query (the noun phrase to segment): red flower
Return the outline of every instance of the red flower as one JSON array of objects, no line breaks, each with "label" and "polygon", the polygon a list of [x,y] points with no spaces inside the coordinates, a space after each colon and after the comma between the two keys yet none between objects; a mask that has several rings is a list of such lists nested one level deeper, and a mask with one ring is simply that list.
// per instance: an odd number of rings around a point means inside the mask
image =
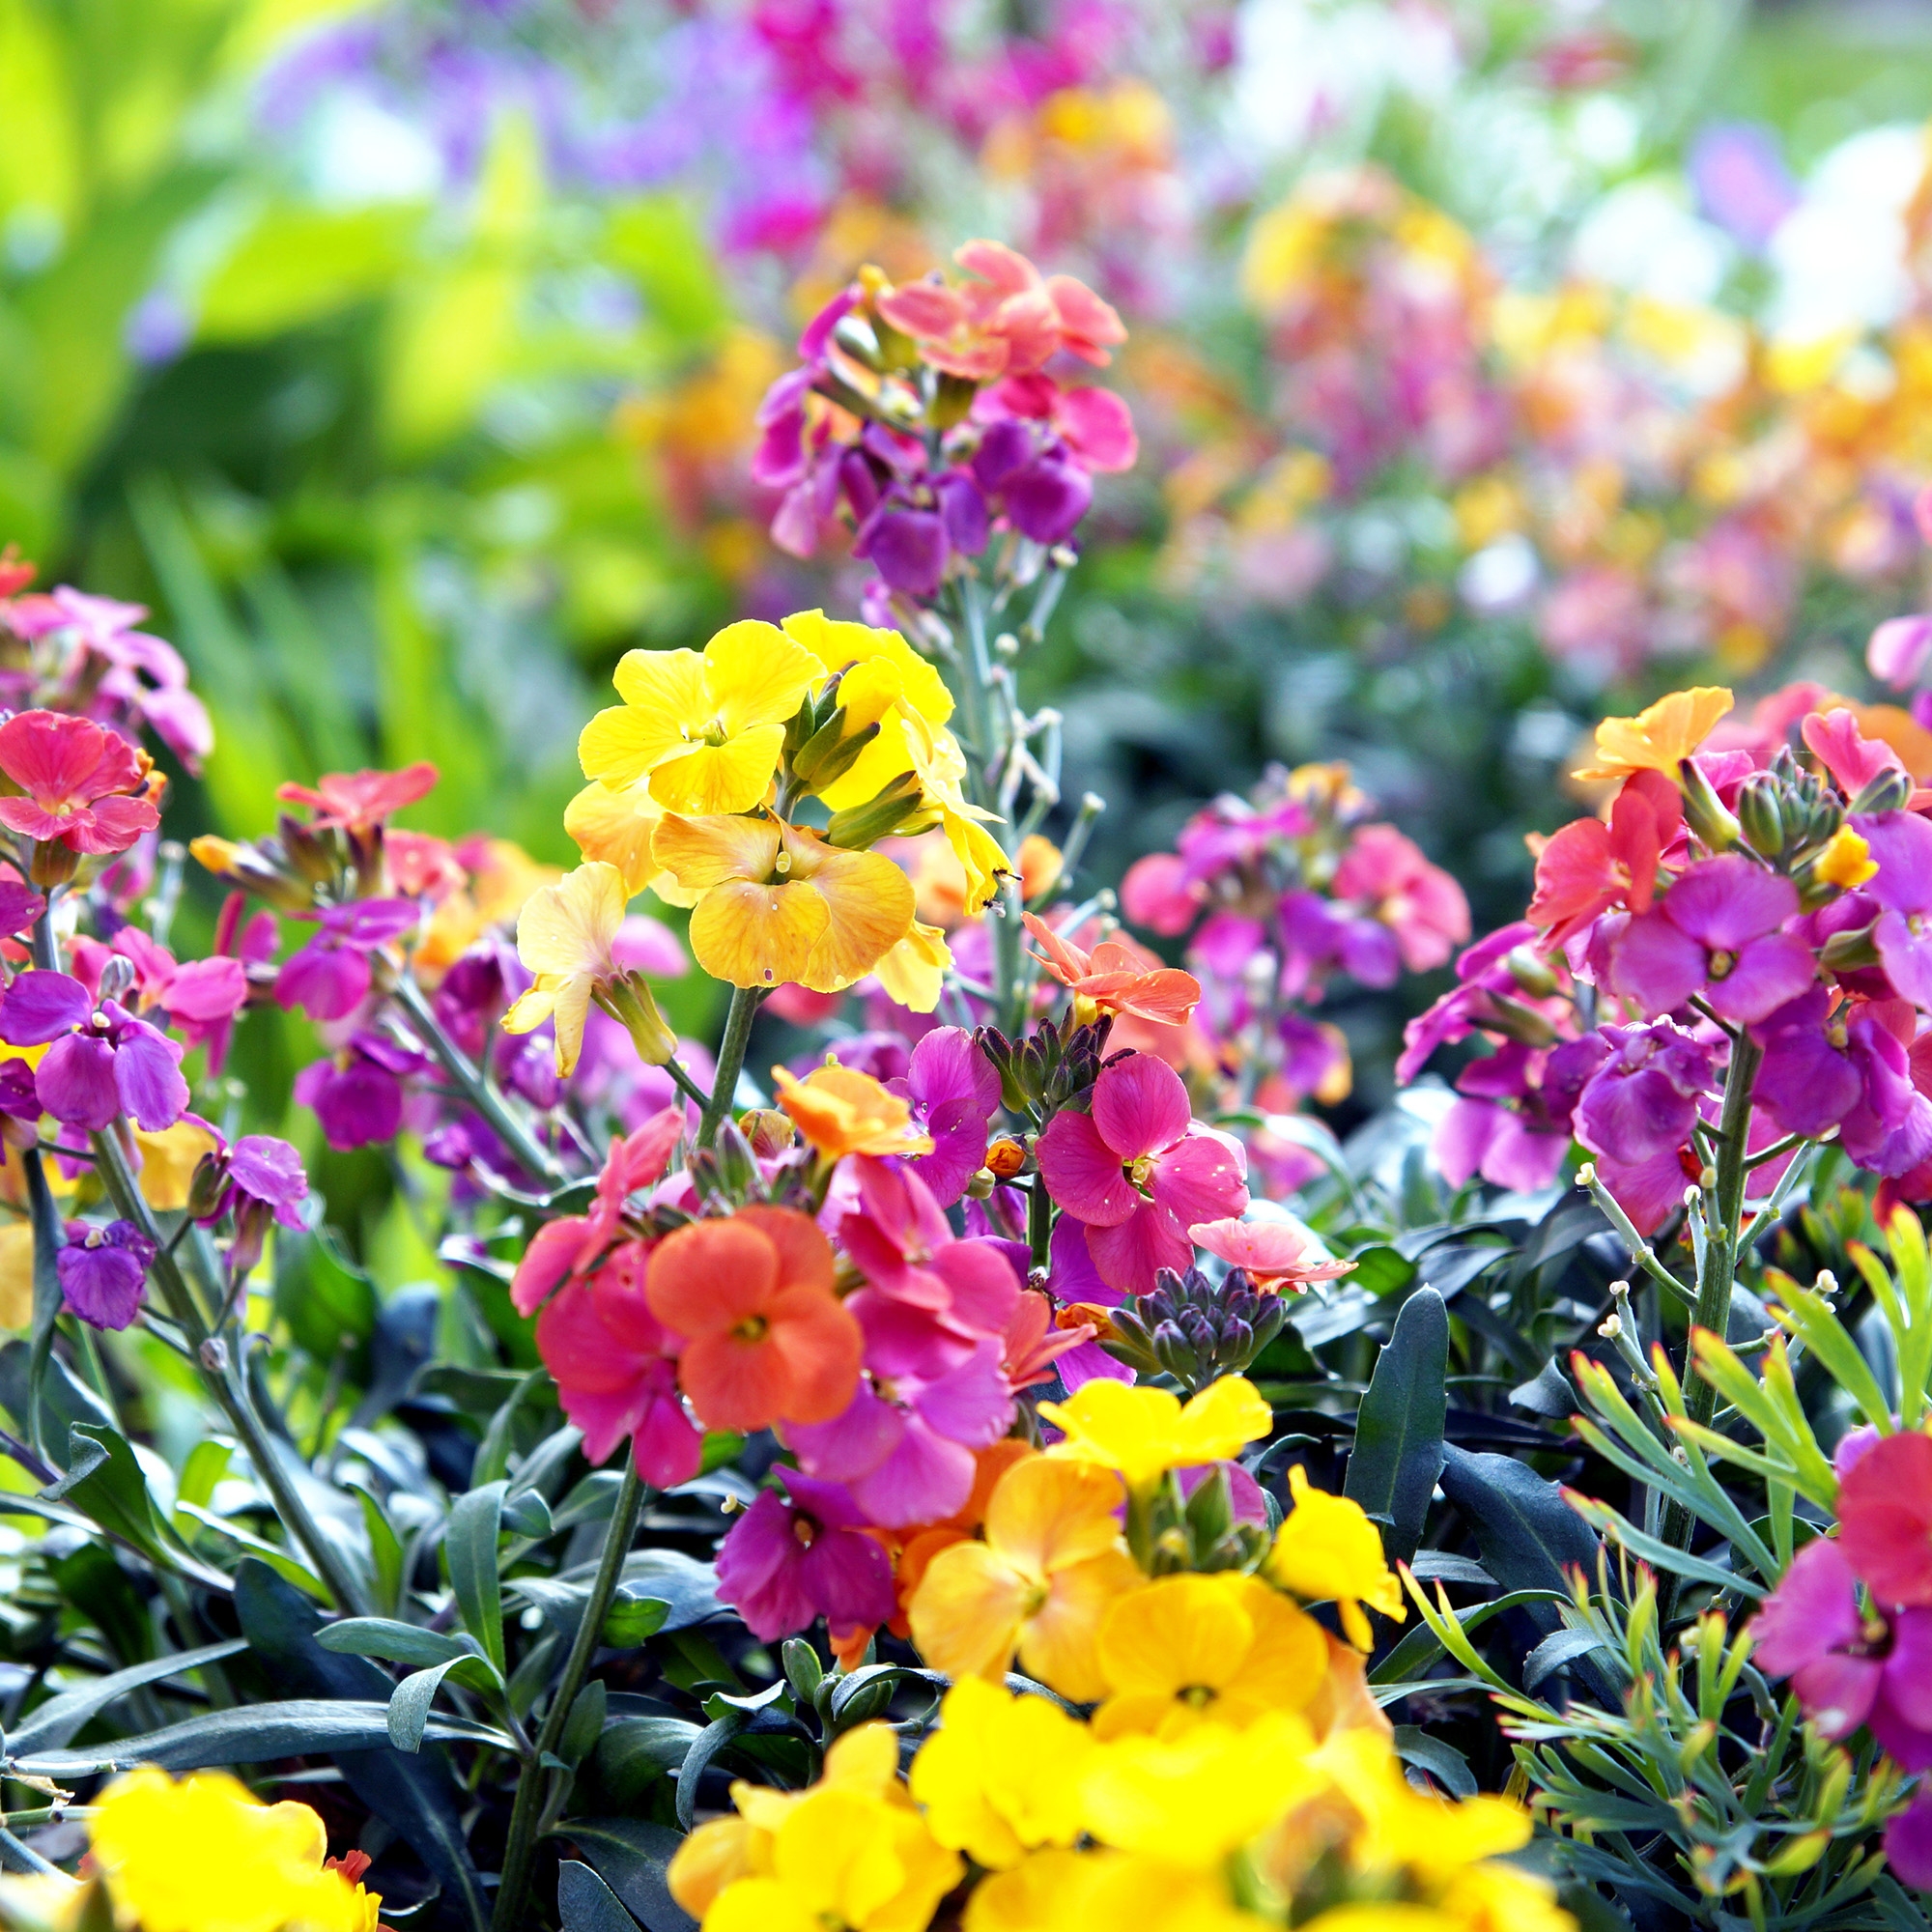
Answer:
[{"label": "red flower", "polygon": [[1196,978],[1179,969],[1163,967],[1142,949],[1121,941],[1103,941],[1091,953],[1064,939],[1036,915],[1024,914],[1026,927],[1046,949],[1045,954],[1035,953],[1055,980],[1102,1012],[1133,1015],[1160,1025],[1180,1025],[1188,1020],[1203,992]]},{"label": "red flower", "polygon": [[60,842],[78,855],[101,855],[125,851],[159,823],[159,813],[149,798],[130,796],[144,787],[150,766],[128,741],[89,720],[70,715],[38,710],[18,714],[0,726],[0,769],[25,795],[0,797],[0,824],[40,842]]},{"label": "red flower", "polygon": [[1676,785],[1662,773],[1645,770],[1629,777],[1614,803],[1608,824],[1587,817],[1564,826],[1545,843],[1536,863],[1536,891],[1527,914],[1530,923],[1548,929],[1548,940],[1558,945],[1612,907],[1625,906],[1638,915],[1649,911],[1655,893],[1659,862],[1681,831],[1682,802]]},{"label": "red flower", "polygon": [[395,812],[426,796],[440,776],[435,764],[422,760],[394,773],[366,770],[352,774],[325,774],[313,789],[288,782],[278,787],[277,798],[285,803],[306,805],[312,809],[316,828],[338,827],[353,834],[366,833]]},{"label": "red flower", "polygon": [[1840,1548],[1852,1567],[1869,1587],[1874,1602],[1885,1611],[1903,1606],[1932,1606],[1932,1436],[1912,1430],[1885,1437],[1868,1449],[1843,1476],[1839,1497]]}]

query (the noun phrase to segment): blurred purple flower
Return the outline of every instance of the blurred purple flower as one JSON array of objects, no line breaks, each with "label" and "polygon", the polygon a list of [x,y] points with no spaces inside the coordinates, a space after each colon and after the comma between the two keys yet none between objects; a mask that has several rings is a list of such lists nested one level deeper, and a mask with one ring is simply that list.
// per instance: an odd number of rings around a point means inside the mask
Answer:
[{"label": "blurred purple flower", "polygon": [[1690,185],[1701,213],[1749,250],[1760,251],[1800,201],[1801,191],[1784,160],[1777,136],[1772,128],[1753,123],[1718,123],[1701,129],[1691,144],[1687,162]]},{"label": "blurred purple flower", "polygon": [[141,1302],[147,1269],[157,1252],[156,1243],[127,1220],[117,1219],[104,1227],[79,1222],[67,1223],[67,1241],[55,1259],[66,1308],[96,1328],[121,1330],[132,1323]]}]

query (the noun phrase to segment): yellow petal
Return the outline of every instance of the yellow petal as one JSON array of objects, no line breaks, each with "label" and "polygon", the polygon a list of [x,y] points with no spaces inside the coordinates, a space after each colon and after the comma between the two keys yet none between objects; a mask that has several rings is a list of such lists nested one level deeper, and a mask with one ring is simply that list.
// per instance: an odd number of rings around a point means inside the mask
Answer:
[{"label": "yellow petal", "polygon": [[1719,721],[1733,708],[1733,694],[1726,688],[1698,687],[1666,695],[1636,717],[1605,719],[1596,728],[1596,754],[1591,764],[1572,775],[1581,781],[1617,780],[1643,769],[1656,769],[1675,779],[1680,762],[1700,746]]},{"label": "yellow petal", "polygon": [[945,835],[967,876],[966,904],[969,914],[979,914],[999,896],[1001,877],[1012,874],[1012,865],[997,839],[980,823],[962,811],[946,810],[941,819]]},{"label": "yellow petal", "polygon": [[943,930],[915,920],[906,935],[875,967],[878,980],[890,999],[909,1010],[925,1014],[936,1009],[943,989],[945,973],[953,961]]},{"label": "yellow petal", "polygon": [[555,885],[539,889],[525,902],[517,926],[518,952],[523,964],[533,973],[565,975],[601,973],[611,969],[611,947],[624,917],[629,896],[623,873],[613,865],[594,861],[579,867]]},{"label": "yellow petal", "polygon": [[1158,1694],[1173,1698],[1186,1690],[1218,1690],[1236,1675],[1255,1638],[1254,1623],[1242,1605],[1214,1577],[1177,1574],[1133,1590],[1112,1605],[1099,1633],[1095,1656],[1110,1691]]},{"label": "yellow petal", "polygon": [[810,832],[785,828],[785,849],[792,862],[792,876],[808,882],[820,895],[827,910],[827,923],[808,961],[803,983],[819,992],[839,992],[867,975],[911,929],[915,913],[915,896],[910,878],[892,861],[874,852],[848,852],[826,844]]},{"label": "yellow petal", "polygon": [[549,981],[540,981],[525,991],[506,1012],[500,1024],[505,1033],[520,1036],[531,1032],[553,1016],[562,980],[554,980]]},{"label": "yellow petal", "polygon": [[1107,1683],[1099,1668],[1096,1652],[1098,1630],[1112,1604],[1143,1581],[1141,1573],[1124,1550],[1112,1550],[1058,1570],[1051,1578],[1046,1601],[1023,1626],[1019,1650],[1022,1669],[1074,1702],[1092,1702],[1104,1694]]},{"label": "yellow petal", "polygon": [[1117,1546],[1121,1531],[1115,1516],[1123,1499],[1119,1479],[1111,1471],[1082,1463],[1031,1457],[1009,1469],[996,1486],[988,1503],[984,1528],[989,1544],[1035,1578],[1044,1578],[1059,1567],[1084,1561]]},{"label": "yellow petal", "polygon": [[618,789],[595,781],[574,796],[564,812],[564,829],[586,859],[611,864],[623,874],[627,891],[634,896],[648,888],[668,903],[682,905],[695,903],[695,894],[686,894],[651,855],[652,839],[664,816],[663,809],[650,797],[646,784],[635,784]]},{"label": "yellow petal", "polygon": [[700,892],[729,880],[764,881],[771,878],[781,842],[777,820],[727,816],[696,819],[668,814],[661,822],[652,841],[653,858],[684,890]]},{"label": "yellow petal", "polygon": [[581,1054],[586,1017],[594,982],[586,975],[570,978],[556,992],[554,1008],[556,1071],[560,1077],[567,1078],[573,1072]]},{"label": "yellow petal", "polygon": [[888,660],[881,658],[851,666],[841,680],[838,692],[838,703],[846,716],[848,734],[880,722],[903,695],[903,681],[896,668]]},{"label": "yellow petal", "polygon": [[0,1224],[0,1328],[23,1330],[31,1326],[33,1311],[33,1240],[31,1224],[23,1220]]},{"label": "yellow petal", "polygon": [[945,725],[953,711],[953,697],[937,668],[917,653],[897,631],[827,618],[821,611],[810,611],[784,619],[784,631],[813,652],[828,672],[877,659],[891,665],[897,674],[904,703],[934,726]]},{"label": "yellow petal", "polygon": [[649,717],[663,729],[681,739],[683,729],[700,731],[713,722],[715,709],[702,657],[687,648],[668,651],[630,650],[620,658],[611,682],[626,705]]},{"label": "yellow petal", "polygon": [[638,781],[648,775],[660,762],[682,752],[689,742],[676,721],[664,712],[621,705],[597,712],[581,732],[578,749],[580,765],[585,778],[618,786]]},{"label": "yellow petal", "polygon": [[911,747],[909,723],[901,713],[895,711],[881,719],[879,733],[835,781],[818,789],[817,794],[832,812],[866,804],[903,774],[917,770],[917,761]]},{"label": "yellow petal", "polygon": [[955,1678],[979,1677],[1000,1683],[1011,1660],[1028,1603],[1037,1582],[987,1544],[968,1542],[948,1547],[933,1559],[911,1601],[909,1618],[914,1643],[926,1663]]},{"label": "yellow petal", "polygon": [[698,964],[713,977],[738,986],[764,986],[803,981],[813,950],[827,926],[829,915],[824,898],[812,885],[770,884],[729,879],[709,889],[693,913],[688,936]]},{"label": "yellow petal", "polygon": [[782,753],[784,730],[781,724],[754,724],[715,745],[699,745],[662,762],[650,774],[649,790],[653,799],[667,810],[696,816],[751,811],[766,800]]},{"label": "yellow petal", "polygon": [[220,1144],[215,1134],[185,1118],[166,1129],[153,1134],[134,1127],[133,1137],[143,1158],[138,1178],[140,1191],[151,1207],[163,1211],[174,1211],[186,1208],[193,1173],[204,1155],[216,1151]]},{"label": "yellow petal", "polygon": [[813,655],[777,627],[755,620],[743,620],[725,627],[712,638],[703,654],[705,680],[717,717],[727,734],[735,736],[751,727],[781,725],[796,713],[810,689],[823,677],[823,667]]}]

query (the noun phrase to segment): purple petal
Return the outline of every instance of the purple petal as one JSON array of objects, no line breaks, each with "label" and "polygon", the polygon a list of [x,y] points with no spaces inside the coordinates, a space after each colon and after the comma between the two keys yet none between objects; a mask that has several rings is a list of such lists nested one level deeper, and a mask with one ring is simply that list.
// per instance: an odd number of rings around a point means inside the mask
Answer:
[{"label": "purple petal", "polygon": [[1747,943],[1727,971],[1714,975],[1707,987],[1707,999],[1715,1011],[1737,1024],[1754,1024],[1801,995],[1815,980],[1816,968],[1811,951],[1792,933],[1773,933]]},{"label": "purple petal", "polygon": [[1643,915],[1631,918],[1611,946],[1609,979],[1612,991],[1634,1002],[1648,1015],[1674,1011],[1704,985],[1707,975],[1705,947],[1679,928],[1661,907]]},{"label": "purple petal", "polygon": [[103,1131],[121,1112],[121,1094],[116,1080],[114,1049],[102,1038],[71,1034],[54,1043],[36,1070],[36,1089],[43,1108],[57,1119],[89,1131]]},{"label": "purple petal", "polygon": [[1880,869],[1861,889],[1882,906],[1897,913],[1912,914],[1932,910],[1932,821],[1912,812],[1896,811],[1877,815],[1858,814],[1851,823],[1870,847],[1870,856]]},{"label": "purple petal", "polygon": [[1064,457],[1042,457],[1009,478],[1004,487],[1006,513],[1020,533],[1043,545],[1059,544],[1071,535],[1092,504],[1093,480],[1083,469]]},{"label": "purple petal", "polygon": [[1002,1343],[988,1338],[980,1342],[968,1361],[926,1386],[914,1398],[913,1408],[923,1422],[942,1436],[971,1448],[983,1448],[998,1440],[1012,1426],[1014,1403],[1001,1366]]},{"label": "purple petal", "polygon": [[1671,886],[1663,906],[1674,924],[1709,949],[1736,952],[1752,939],[1775,930],[1799,911],[1797,891],[1789,880],[1733,852],[1693,866]]},{"label": "purple petal", "polygon": [[942,518],[931,512],[891,508],[871,521],[863,539],[864,548],[855,542],[854,553],[870,560],[883,580],[895,590],[914,597],[931,596],[943,578],[947,557],[947,539]]},{"label": "purple petal", "polygon": [[113,1052],[114,1072],[123,1108],[145,1131],[159,1132],[175,1123],[188,1105],[189,1090],[179,1069],[184,1048],[144,1024],[137,1021]]},{"label": "purple petal", "polygon": [[13,1046],[46,1044],[89,1020],[94,1009],[94,1001],[82,983],[64,973],[31,969],[14,977],[0,1002],[0,1039]]}]

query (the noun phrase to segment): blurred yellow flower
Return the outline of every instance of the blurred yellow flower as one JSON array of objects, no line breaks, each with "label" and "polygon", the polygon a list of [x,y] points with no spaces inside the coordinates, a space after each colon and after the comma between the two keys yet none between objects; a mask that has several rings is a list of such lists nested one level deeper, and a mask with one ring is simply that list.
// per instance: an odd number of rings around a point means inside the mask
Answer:
[{"label": "blurred yellow flower", "polygon": [[1300,1463],[1288,1472],[1294,1508],[1281,1526],[1265,1567],[1273,1579],[1305,1602],[1335,1601],[1346,1634],[1360,1651],[1373,1648],[1373,1631],[1361,1606],[1363,1602],[1398,1622],[1406,1617],[1400,1582],[1387,1567],[1378,1528],[1354,1500],[1313,1489]]},{"label": "blurred yellow flower", "polygon": [[1039,1404],[1040,1416],[1064,1432],[1065,1439],[1046,1450],[1049,1458],[1078,1461],[1120,1471],[1132,1491],[1145,1491],[1167,1471],[1233,1458],[1249,1442],[1266,1435],[1272,1423],[1272,1409],[1245,1378],[1223,1377],[1183,1405],[1172,1392],[1098,1378],[1086,1382],[1065,1404]]},{"label": "blurred yellow flower", "polygon": [[841,849],[810,831],[774,818],[666,815],[653,838],[652,854],[682,889],[698,895],[688,933],[696,961],[713,977],[743,987],[793,982],[826,993],[844,990],[872,971],[912,927],[916,904],[911,882],[900,868],[878,853]]},{"label": "blurred yellow flower", "polygon": [[748,811],[763,802],[781,756],[785,726],[824,669],[817,659],[772,624],[745,619],[714,635],[703,652],[630,650],[620,660],[612,680],[623,703],[596,714],[581,735],[579,750],[584,776],[615,788],[647,779],[650,795],[668,810],[696,815]]},{"label": "blurred yellow flower", "polygon": [[218,1151],[221,1142],[213,1132],[185,1117],[170,1127],[156,1133],[133,1127],[132,1136],[141,1157],[138,1180],[140,1191],[150,1206],[161,1211],[176,1211],[187,1206],[192,1176],[204,1155]]},{"label": "blurred yellow flower", "polygon": [[954,1544],[934,1557],[911,1601],[909,1615],[914,1643],[929,1664],[956,1678],[976,1676],[999,1683],[1017,1651],[1024,1671],[1074,1701],[1094,1701],[1107,1690],[1094,1650],[1099,1626],[1110,1605],[1142,1579],[1122,1546],[1116,1515],[1122,1500],[1120,1481],[1106,1470],[1033,1456],[1010,1468],[994,1488],[984,1521],[984,1541]]},{"label": "blurred yellow flower", "polygon": [[989,1875],[968,1895],[962,1932],[1264,1932],[1278,1923],[1236,1907],[1225,1874],[1105,1849],[1082,1852],[1048,1849],[1034,1853],[1013,1869]]},{"label": "blurred yellow flower", "polygon": [[0,1225],[0,1329],[24,1330],[32,1325],[33,1302],[33,1238],[30,1221],[16,1220]]},{"label": "blurred yellow flower", "polygon": [[887,1091],[874,1077],[833,1062],[817,1067],[802,1080],[781,1066],[772,1069],[779,1105],[790,1117],[805,1141],[834,1161],[853,1153],[880,1156],[928,1154],[934,1148],[931,1138],[913,1127],[908,1101]]},{"label": "blurred yellow flower", "polygon": [[103,1873],[120,1919],[148,1932],[376,1932],[379,1899],[324,1865],[327,1847],[322,1821],[311,1807],[295,1802],[263,1805],[226,1772],[193,1772],[177,1783],[156,1767],[143,1767],[118,1778],[99,1796],[90,1829],[92,1856]]},{"label": "blurred yellow flower", "polygon": [[1207,1721],[1240,1729],[1271,1711],[1304,1711],[1323,1686],[1329,1662],[1325,1634],[1320,1626],[1276,1590],[1247,1575],[1230,1572],[1211,1575],[1181,1574],[1161,1577],[1121,1598],[1110,1608],[1100,1628],[1095,1655],[1110,1693],[1094,1716],[1094,1734],[1104,1740],[1139,1732],[1176,1738]]},{"label": "blurred yellow flower", "polygon": [[611,948],[624,918],[628,897],[622,874],[609,864],[593,863],[579,867],[555,885],[543,888],[528,898],[517,923],[518,953],[524,965],[535,975],[535,983],[519,998],[500,1022],[506,1034],[526,1034],[552,1017],[555,1025],[555,1064],[559,1075],[569,1076],[580,1056],[587,1009],[598,981],[617,974]]},{"label": "blurred yellow flower", "polygon": [[915,919],[905,936],[877,964],[875,972],[881,986],[891,1000],[911,1011],[925,1013],[935,1011],[943,989],[945,973],[953,958],[944,931]]},{"label": "blurred yellow flower", "polygon": [[1691,754],[1733,706],[1733,694],[1726,688],[1698,687],[1665,696],[1634,718],[1606,718],[1596,726],[1594,761],[1572,775],[1578,781],[1620,781],[1640,770],[1658,770],[1675,781],[1681,761]]},{"label": "blurred yellow flower", "polygon": [[1815,876],[1829,883],[1849,890],[1863,884],[1877,873],[1878,866],[1871,858],[1869,844],[1849,826],[1842,826],[1824,846],[1814,864]]},{"label": "blurred yellow flower", "polygon": [[977,1863],[996,1870],[1012,1866],[1036,1846],[1071,1846],[1080,1834],[1079,1779],[1095,1747],[1090,1729],[1043,1697],[1015,1694],[971,1676],[955,1684],[945,1695],[938,1724],[915,1756],[909,1778],[911,1797],[924,1808],[928,1826],[941,1843],[969,1854]]}]

